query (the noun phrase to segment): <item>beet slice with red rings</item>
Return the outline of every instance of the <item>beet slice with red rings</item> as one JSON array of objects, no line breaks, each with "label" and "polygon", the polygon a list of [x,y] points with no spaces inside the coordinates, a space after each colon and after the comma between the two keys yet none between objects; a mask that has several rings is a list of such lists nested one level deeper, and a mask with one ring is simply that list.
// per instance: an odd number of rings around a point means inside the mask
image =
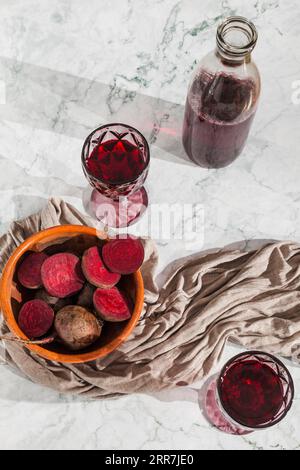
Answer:
[{"label": "beet slice with red rings", "polygon": [[113,272],[125,275],[134,273],[142,266],[144,259],[144,247],[140,240],[132,236],[125,238],[117,238],[109,241],[103,246],[102,253],[103,260],[108,269]]},{"label": "beet slice with red rings", "polygon": [[82,273],[80,260],[76,255],[69,253],[57,253],[47,258],[43,264],[41,269],[41,273],[43,284],[47,292],[52,296],[60,298],[64,298],[73,295],[83,288],[85,280]]},{"label": "beet slice with red rings", "polygon": [[111,288],[119,282],[121,276],[117,273],[110,272],[105,266],[102,260],[99,249],[96,245],[86,250],[83,255],[82,260],[82,270],[88,282],[96,287],[107,288]]},{"label": "beet slice with red rings", "polygon": [[21,285],[29,289],[39,289],[42,285],[41,268],[44,262],[48,257],[45,253],[41,252],[33,252],[28,255],[20,265],[18,269],[17,277]]},{"label": "beet slice with red rings", "polygon": [[49,331],[53,324],[54,320],[54,311],[47,303],[43,301],[38,299],[34,299],[23,304],[23,305],[19,313],[18,320],[19,327],[20,327],[24,334],[30,338],[39,338],[45,335]]},{"label": "beet slice with red rings", "polygon": [[100,318],[106,321],[113,322],[119,322],[127,320],[131,317],[131,306],[129,301],[123,292],[116,287],[114,287],[110,289],[104,289],[98,288],[94,293],[93,299],[94,307],[96,311]]}]

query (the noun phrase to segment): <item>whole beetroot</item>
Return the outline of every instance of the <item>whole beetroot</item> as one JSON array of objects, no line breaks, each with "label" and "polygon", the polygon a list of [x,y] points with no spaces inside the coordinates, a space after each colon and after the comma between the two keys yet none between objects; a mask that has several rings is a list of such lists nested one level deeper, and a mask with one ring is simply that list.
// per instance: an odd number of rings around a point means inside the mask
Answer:
[{"label": "whole beetroot", "polygon": [[89,346],[97,340],[100,336],[102,328],[102,324],[97,319],[94,315],[84,308],[76,305],[69,305],[60,310],[56,315],[54,325],[57,334],[64,344],[74,351],[83,349]]}]

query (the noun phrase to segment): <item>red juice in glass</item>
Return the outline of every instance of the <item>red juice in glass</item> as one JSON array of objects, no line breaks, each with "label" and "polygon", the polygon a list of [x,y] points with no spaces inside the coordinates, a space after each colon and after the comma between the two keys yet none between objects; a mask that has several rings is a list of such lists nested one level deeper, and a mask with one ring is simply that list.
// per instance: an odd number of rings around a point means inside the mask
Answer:
[{"label": "red juice in glass", "polygon": [[239,422],[247,427],[255,427],[264,423],[271,421],[276,415],[283,403],[283,391],[280,379],[272,369],[266,364],[251,360],[240,363],[234,364],[224,375],[219,391],[222,398],[222,405],[225,410],[234,420]]},{"label": "red juice in glass", "polygon": [[294,390],[293,381],[290,374],[287,369],[281,361],[270,354],[258,351],[249,351],[236,356],[226,363],[217,381],[217,401],[221,408],[221,412],[225,413],[223,419],[224,425],[224,418],[228,417],[232,423],[231,430],[239,430],[233,423],[237,423],[242,429],[251,430],[269,427],[280,421],[286,414],[291,407],[294,394]]},{"label": "red juice in glass", "polygon": [[147,163],[141,150],[137,146],[125,139],[124,140],[116,139],[110,139],[110,140],[99,143],[93,150],[86,160],[86,166],[89,171],[94,177],[111,184],[122,184],[133,181],[139,177],[144,170]]},{"label": "red juice in glass", "polygon": [[138,130],[128,125],[120,123],[112,123],[101,126],[93,131],[86,139],[83,146],[81,158],[83,171],[89,183],[93,189],[90,195],[84,196],[84,205],[88,213],[110,227],[125,227],[137,221],[145,211],[148,205],[147,191],[143,186],[148,174],[150,159],[150,150],[146,139]]}]

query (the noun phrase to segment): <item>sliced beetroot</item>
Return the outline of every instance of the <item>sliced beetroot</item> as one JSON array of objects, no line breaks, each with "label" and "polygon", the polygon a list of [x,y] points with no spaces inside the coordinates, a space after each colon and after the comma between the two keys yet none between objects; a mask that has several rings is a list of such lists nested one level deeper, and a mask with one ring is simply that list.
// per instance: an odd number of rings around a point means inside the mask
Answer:
[{"label": "sliced beetroot", "polygon": [[88,309],[93,308],[93,296],[95,289],[96,288],[88,283],[86,283],[82,290],[80,292],[78,296],[76,304],[80,306]]},{"label": "sliced beetroot", "polygon": [[43,262],[49,257],[45,253],[41,252],[33,252],[28,255],[21,264],[18,269],[18,274],[17,272],[19,282],[25,287],[29,289],[36,289],[42,286],[41,269]]},{"label": "sliced beetroot", "polygon": [[85,251],[82,260],[82,269],[85,276],[88,281],[92,284],[97,287],[106,288],[111,288],[119,282],[121,276],[117,273],[113,273],[107,270],[102,260],[98,246],[93,246]]},{"label": "sliced beetroot", "polygon": [[102,319],[107,321],[114,322],[119,322],[123,321],[128,320],[131,316],[130,306],[127,297],[116,287],[109,289],[102,289],[98,288],[95,292],[93,298],[94,306],[97,313]]},{"label": "sliced beetroot", "polygon": [[64,298],[72,295],[78,292],[84,286],[84,278],[81,269],[80,260],[76,255],[69,253],[58,253],[49,257],[48,257],[42,266],[41,273],[43,284],[48,293],[52,296],[60,298]]},{"label": "sliced beetroot", "polygon": [[97,340],[100,336],[102,328],[102,325],[93,314],[84,308],[76,305],[69,305],[60,310],[56,315],[55,320],[55,328],[56,332],[65,345],[74,351],[86,348]]},{"label": "sliced beetroot", "polygon": [[44,301],[53,308],[55,312],[56,312],[61,309],[65,306],[70,304],[73,303],[73,297],[60,298],[52,296],[44,289],[40,289],[36,292],[35,297],[35,299],[39,299]]},{"label": "sliced beetroot", "polygon": [[23,304],[23,305],[19,313],[18,323],[22,331],[30,338],[39,338],[44,335],[49,331],[52,326],[54,319],[54,312],[52,308],[45,302],[38,299],[34,299]]},{"label": "sliced beetroot", "polygon": [[126,238],[117,238],[106,243],[102,250],[102,256],[105,264],[110,271],[121,274],[132,274],[140,268],[144,260],[144,249],[143,245],[139,239],[132,237],[128,237]]},{"label": "sliced beetroot", "polygon": [[44,289],[40,289],[36,292],[35,296],[35,300],[36,299],[42,300],[51,306],[54,306],[59,300],[59,298],[54,296],[52,296]]}]

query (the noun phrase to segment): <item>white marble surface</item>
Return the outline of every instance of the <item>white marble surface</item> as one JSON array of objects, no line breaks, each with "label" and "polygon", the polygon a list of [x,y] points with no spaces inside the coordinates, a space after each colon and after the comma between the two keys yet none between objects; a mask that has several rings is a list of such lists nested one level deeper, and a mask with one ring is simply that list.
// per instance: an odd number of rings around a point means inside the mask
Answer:
[{"label": "white marble surface", "polygon": [[[250,239],[278,238],[300,240],[299,172],[299,129],[300,105],[292,102],[293,83],[300,79],[300,4],[295,0],[226,0],[222,1],[164,0],[0,0],[0,229],[2,234],[13,219],[22,217],[41,207],[49,196],[58,194],[81,209],[81,192],[85,185],[79,158],[83,139],[91,129],[104,122],[125,121],[142,129],[151,142],[152,161],[148,186],[151,202],[201,203],[204,208],[204,248]],[[286,419],[275,428],[243,437],[225,435],[210,427],[199,410],[196,392],[191,389],[182,389],[155,396],[130,396],[115,401],[89,402],[62,396],[24,380],[2,366],[0,370],[0,449],[180,449],[198,448],[203,449],[295,449],[300,447],[299,367],[289,364],[296,386],[296,397],[293,409]],[[213,47],[216,26],[220,18],[231,14],[242,14],[256,22],[260,36],[255,56],[263,78],[262,100],[246,151],[233,165],[223,170],[213,171],[196,168],[185,160],[180,143],[181,118],[189,77],[197,61]],[[181,241],[158,240],[162,266],[186,253],[186,245]],[[231,346],[226,349],[223,361],[237,351]]]}]

